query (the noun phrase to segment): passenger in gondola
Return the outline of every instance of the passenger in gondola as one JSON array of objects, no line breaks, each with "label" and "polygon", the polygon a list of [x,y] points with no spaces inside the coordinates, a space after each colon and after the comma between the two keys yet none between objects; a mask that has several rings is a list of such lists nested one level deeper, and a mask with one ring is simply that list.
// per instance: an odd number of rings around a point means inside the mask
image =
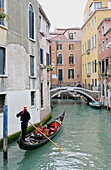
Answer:
[{"label": "passenger in gondola", "polygon": [[29,121],[31,117],[30,118],[30,114],[27,110],[27,106],[24,106],[23,111],[20,112],[16,115],[17,119],[20,115],[21,119],[20,117],[21,123],[22,137],[22,138],[25,142],[26,132],[28,124],[28,120]]}]

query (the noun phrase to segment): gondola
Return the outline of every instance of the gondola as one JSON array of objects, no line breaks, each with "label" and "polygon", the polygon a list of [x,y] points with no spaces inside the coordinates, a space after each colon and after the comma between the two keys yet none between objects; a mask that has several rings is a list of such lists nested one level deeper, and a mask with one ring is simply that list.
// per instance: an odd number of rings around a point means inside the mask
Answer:
[{"label": "gondola", "polygon": [[[18,140],[17,141],[18,144],[20,149],[27,150],[33,150],[38,148],[47,143],[49,140],[43,135],[38,131],[35,129],[32,133],[26,136],[25,141],[23,141],[22,136],[22,134],[20,134],[20,136]],[[52,139],[58,132],[60,130],[64,120],[65,116],[65,112],[64,110],[63,114],[58,117],[49,123],[45,125],[41,128],[41,124],[40,127],[38,127],[42,132],[43,133],[50,139]]]}]

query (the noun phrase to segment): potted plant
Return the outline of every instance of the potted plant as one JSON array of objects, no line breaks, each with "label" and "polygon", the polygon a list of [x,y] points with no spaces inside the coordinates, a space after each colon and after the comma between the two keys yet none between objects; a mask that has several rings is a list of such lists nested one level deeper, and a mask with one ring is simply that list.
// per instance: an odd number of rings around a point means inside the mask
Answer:
[{"label": "potted plant", "polygon": [[53,69],[53,67],[47,66],[46,65],[47,71],[52,71]]},{"label": "potted plant", "polygon": [[5,14],[3,9],[0,9],[0,19],[3,18],[3,19],[6,18],[7,15]]}]

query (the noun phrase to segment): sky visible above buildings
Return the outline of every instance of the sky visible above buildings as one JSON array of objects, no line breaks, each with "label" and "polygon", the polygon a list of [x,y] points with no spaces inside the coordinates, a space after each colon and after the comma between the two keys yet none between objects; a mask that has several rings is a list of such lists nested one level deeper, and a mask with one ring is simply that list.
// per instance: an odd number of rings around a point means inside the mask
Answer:
[{"label": "sky visible above buildings", "polygon": [[54,31],[54,28],[67,28],[78,27],[82,27],[84,19],[84,11],[86,4],[88,0],[38,0],[42,7],[51,24],[51,27],[50,31]]}]

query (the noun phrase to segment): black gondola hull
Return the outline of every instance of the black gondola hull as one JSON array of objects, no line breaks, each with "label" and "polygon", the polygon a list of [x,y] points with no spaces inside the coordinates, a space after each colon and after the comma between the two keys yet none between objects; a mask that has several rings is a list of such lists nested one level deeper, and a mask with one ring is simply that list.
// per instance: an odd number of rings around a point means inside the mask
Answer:
[{"label": "black gondola hull", "polygon": [[[40,141],[39,143],[39,140],[34,140],[38,142],[37,143],[35,142],[36,143],[30,142],[28,142],[27,139],[30,138],[32,133],[30,134],[26,137],[26,141],[25,143],[22,139],[22,135],[21,134],[17,142],[19,144],[19,148],[25,150],[34,150],[42,146],[48,142],[49,140],[48,139],[44,137],[45,139]],[[58,133],[62,126],[64,119],[65,115],[65,111],[63,114],[56,119],[46,125],[49,125],[53,122],[58,120],[58,119],[62,118],[62,122],[60,126],[57,128],[56,132],[54,132],[51,136],[50,134],[49,139],[51,139]]]}]

